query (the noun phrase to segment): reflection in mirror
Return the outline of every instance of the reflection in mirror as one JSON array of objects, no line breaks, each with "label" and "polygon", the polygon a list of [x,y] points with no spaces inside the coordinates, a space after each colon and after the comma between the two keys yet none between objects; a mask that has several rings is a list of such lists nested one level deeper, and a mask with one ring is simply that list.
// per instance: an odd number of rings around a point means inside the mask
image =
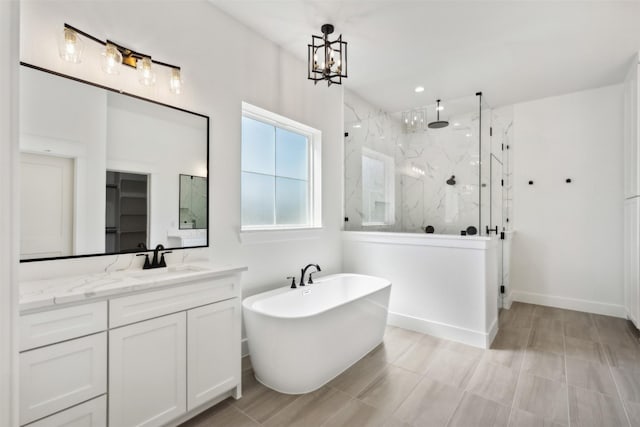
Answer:
[{"label": "reflection in mirror", "polygon": [[[21,261],[141,251],[159,244],[172,249],[208,245],[208,209],[207,194],[209,117],[110,90],[23,64],[20,77],[21,227]],[[196,226],[185,230],[176,205],[180,206],[180,173],[202,178],[197,190],[199,206],[192,209]]]},{"label": "reflection in mirror", "polygon": [[106,216],[105,239],[105,252],[110,253],[133,251],[149,247],[148,234],[148,175],[141,174],[106,171]]},{"label": "reflection in mirror", "polygon": [[180,199],[179,214],[180,222],[179,229],[203,229],[207,228],[207,182],[206,178],[196,176],[180,174]]}]

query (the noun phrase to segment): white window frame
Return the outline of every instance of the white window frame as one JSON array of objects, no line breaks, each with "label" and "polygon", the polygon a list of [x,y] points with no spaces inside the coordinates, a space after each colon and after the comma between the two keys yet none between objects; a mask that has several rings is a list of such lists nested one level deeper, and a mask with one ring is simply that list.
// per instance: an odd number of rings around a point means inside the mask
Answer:
[{"label": "white window frame", "polygon": [[322,228],[322,166],[321,162],[322,156],[322,135],[321,131],[288,118],[242,101],[242,116],[268,124],[286,130],[307,136],[309,145],[308,168],[309,173],[308,188],[308,220],[307,224],[289,225],[242,225],[242,205],[241,208],[241,232],[264,231],[293,230],[316,229]]},{"label": "white window frame", "polygon": [[[362,226],[382,226],[395,224],[395,162],[393,158],[389,156],[373,150],[362,146],[361,159],[362,164],[362,157],[367,157],[384,162],[385,178],[384,176],[385,183],[384,187],[385,195],[385,219],[383,222],[375,221],[365,222],[363,217]],[[364,201],[364,182],[362,181],[363,203]],[[363,215],[365,207],[363,206]]]}]

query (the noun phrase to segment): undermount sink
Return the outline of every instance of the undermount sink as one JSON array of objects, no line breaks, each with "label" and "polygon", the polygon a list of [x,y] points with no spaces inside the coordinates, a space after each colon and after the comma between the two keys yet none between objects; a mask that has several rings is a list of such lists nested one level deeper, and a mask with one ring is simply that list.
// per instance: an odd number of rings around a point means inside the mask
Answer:
[{"label": "undermount sink", "polygon": [[132,277],[140,279],[149,278],[167,278],[179,276],[187,274],[207,271],[207,269],[202,267],[191,265],[179,265],[175,266],[172,266],[160,268],[150,269],[133,272],[129,274]]}]

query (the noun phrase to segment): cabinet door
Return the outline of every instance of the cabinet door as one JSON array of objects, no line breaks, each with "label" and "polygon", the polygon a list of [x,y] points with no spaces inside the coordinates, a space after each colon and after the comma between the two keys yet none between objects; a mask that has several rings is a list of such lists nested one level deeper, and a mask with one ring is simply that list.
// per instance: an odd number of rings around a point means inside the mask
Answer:
[{"label": "cabinet door", "polygon": [[640,306],[639,302],[640,294],[640,231],[639,227],[640,203],[640,198],[636,197],[625,201],[624,212],[624,274],[625,308],[628,316],[637,327],[640,326]]},{"label": "cabinet door", "polygon": [[105,332],[20,353],[20,425],[28,423],[97,396],[106,392],[107,362],[107,341]]},{"label": "cabinet door", "polygon": [[29,425],[29,427],[107,427],[106,412],[106,395],[102,396],[53,415]]},{"label": "cabinet door", "polygon": [[111,330],[109,334],[109,425],[118,427],[141,426],[157,426],[162,425],[186,412],[186,313],[182,312]]},{"label": "cabinet door", "polygon": [[235,387],[240,381],[240,303],[238,297],[233,299],[200,307],[188,311],[188,364],[188,409],[190,410]]}]

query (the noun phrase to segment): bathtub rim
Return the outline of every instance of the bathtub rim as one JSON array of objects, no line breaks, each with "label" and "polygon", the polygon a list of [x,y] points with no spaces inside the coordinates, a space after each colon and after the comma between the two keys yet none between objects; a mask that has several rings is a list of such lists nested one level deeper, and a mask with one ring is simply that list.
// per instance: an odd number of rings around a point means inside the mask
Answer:
[{"label": "bathtub rim", "polygon": [[[385,278],[375,276],[353,273],[337,273],[316,278],[313,284],[293,289],[289,286],[286,286],[263,292],[247,297],[242,300],[242,308],[259,315],[275,319],[284,319],[288,320],[309,318],[318,316],[359,299],[383,290],[392,286],[392,282]],[[315,285],[319,285],[323,282],[336,277],[346,277],[344,276],[369,278],[385,282],[385,284],[374,290],[355,299],[347,300],[321,311],[306,315],[294,316],[279,316],[256,309],[252,306],[255,301],[262,299],[267,298],[287,292],[303,290],[309,286],[312,290]]]}]

